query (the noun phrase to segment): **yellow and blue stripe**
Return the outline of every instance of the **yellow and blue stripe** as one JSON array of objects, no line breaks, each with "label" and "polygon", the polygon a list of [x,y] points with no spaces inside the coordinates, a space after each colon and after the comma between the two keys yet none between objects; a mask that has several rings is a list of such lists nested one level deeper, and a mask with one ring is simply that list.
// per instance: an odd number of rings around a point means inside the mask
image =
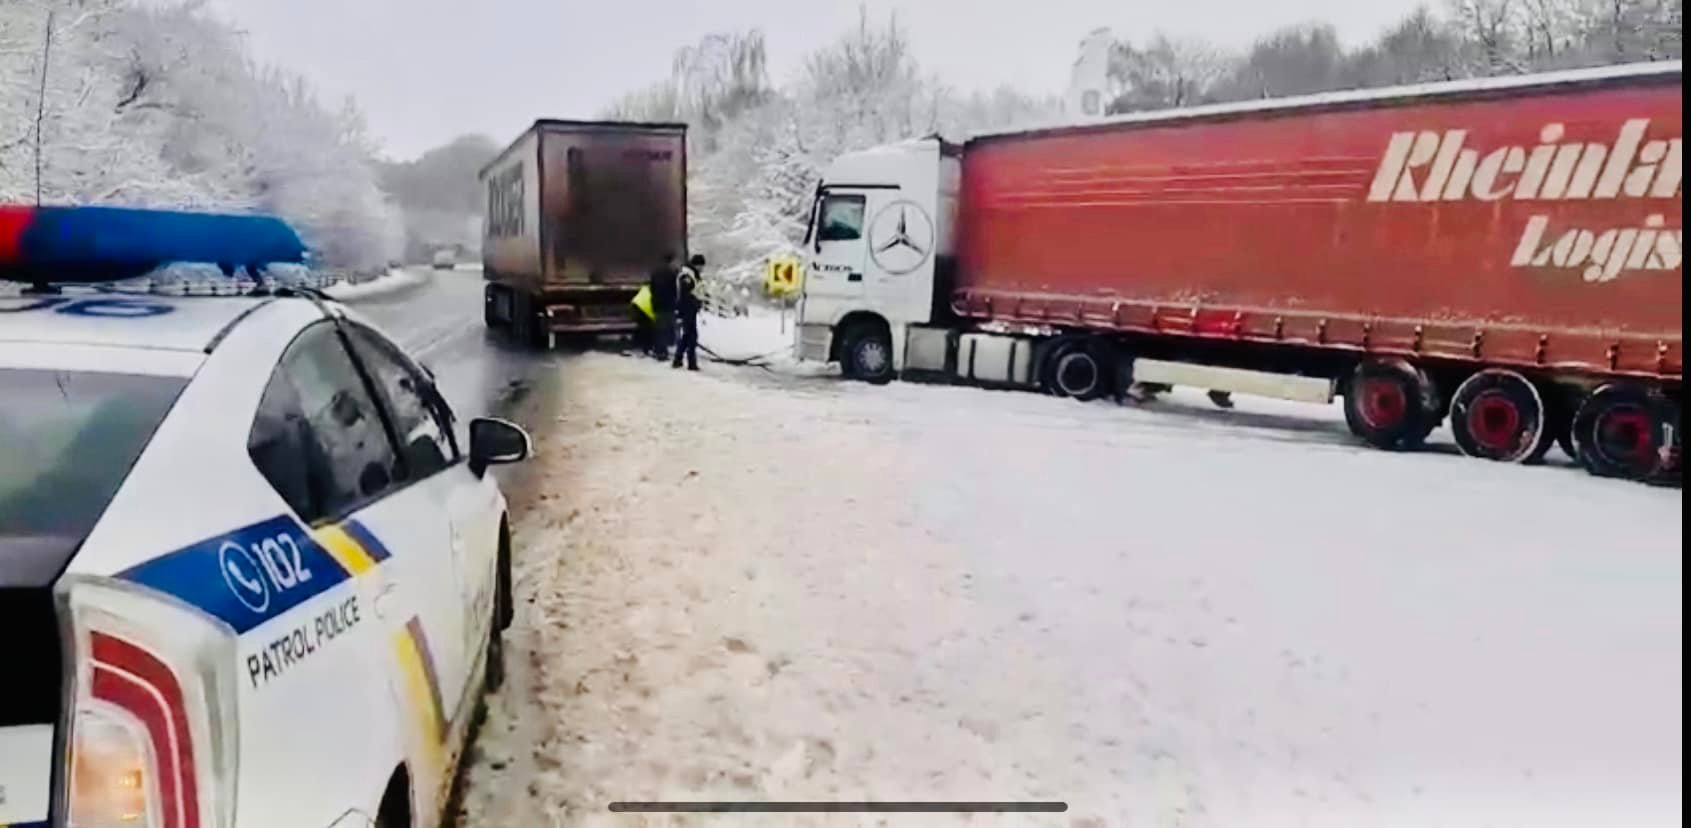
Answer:
[{"label": "yellow and blue stripe", "polygon": [[[344,582],[371,570],[391,556],[389,550],[356,519],[309,531],[290,516],[279,516],[189,545],[141,563],[121,573],[118,577],[170,594],[222,620],[241,634]],[[310,574],[285,587],[269,575],[263,561],[266,557],[292,574],[296,567]]]}]

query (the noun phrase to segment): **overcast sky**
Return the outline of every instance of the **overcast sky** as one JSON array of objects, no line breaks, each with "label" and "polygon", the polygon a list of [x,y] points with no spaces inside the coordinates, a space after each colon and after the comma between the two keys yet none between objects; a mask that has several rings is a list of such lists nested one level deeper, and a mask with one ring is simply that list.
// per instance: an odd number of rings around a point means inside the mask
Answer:
[{"label": "overcast sky", "polygon": [[[537,117],[592,117],[622,92],[665,77],[674,49],[713,32],[759,28],[767,35],[773,79],[779,84],[794,73],[804,54],[856,24],[857,0],[277,0],[211,0],[212,8],[246,32],[258,58],[306,75],[327,97],[356,96],[386,154],[406,159],[470,131],[506,141]],[[867,8],[879,20],[896,11],[924,68],[963,90],[1010,84],[1034,93],[1060,94],[1081,38],[1097,26],[1109,26],[1118,37],[1141,38],[1158,29],[1181,35],[1201,35],[1223,46],[1242,46],[1273,27],[1311,20],[1330,21],[1349,44],[1367,40],[1417,4],[1417,0],[873,0]]]}]

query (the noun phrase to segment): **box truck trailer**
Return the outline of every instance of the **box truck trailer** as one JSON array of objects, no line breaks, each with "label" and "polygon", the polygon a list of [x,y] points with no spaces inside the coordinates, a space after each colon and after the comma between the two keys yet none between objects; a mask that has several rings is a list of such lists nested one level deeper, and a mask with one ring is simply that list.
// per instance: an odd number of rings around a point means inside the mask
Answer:
[{"label": "box truck trailer", "polygon": [[1087,400],[1138,387],[1179,385],[1329,404],[1339,398],[1355,436],[1380,449],[1412,449],[1448,419],[1457,445],[1468,455],[1506,462],[1536,461],[1558,440],[1593,473],[1649,479],[1677,473],[1682,380],[1682,69],[1673,62],[1223,105],[1119,117],[1092,124],[984,135],[957,146],[933,137],[841,156],[826,170],[812,209],[797,347],[804,358],[840,362],[845,375],[877,383],[901,377],[1030,389]]},{"label": "box truck trailer", "polygon": [[623,334],[635,330],[629,302],[666,254],[686,255],[686,126],[681,124],[539,120],[481,171],[480,179],[487,197],[483,224],[484,316],[487,327],[508,332],[519,342],[548,346],[558,335]]}]

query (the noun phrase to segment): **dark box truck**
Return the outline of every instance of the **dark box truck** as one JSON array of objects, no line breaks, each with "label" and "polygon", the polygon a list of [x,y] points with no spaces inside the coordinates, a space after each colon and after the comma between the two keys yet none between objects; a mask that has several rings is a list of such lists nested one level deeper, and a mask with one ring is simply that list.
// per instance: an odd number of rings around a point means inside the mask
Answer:
[{"label": "dark box truck", "polygon": [[624,334],[635,330],[630,301],[667,252],[686,256],[686,125],[677,124],[539,120],[480,172],[487,199],[483,235],[486,326],[506,331],[517,341],[547,347],[560,335]]}]

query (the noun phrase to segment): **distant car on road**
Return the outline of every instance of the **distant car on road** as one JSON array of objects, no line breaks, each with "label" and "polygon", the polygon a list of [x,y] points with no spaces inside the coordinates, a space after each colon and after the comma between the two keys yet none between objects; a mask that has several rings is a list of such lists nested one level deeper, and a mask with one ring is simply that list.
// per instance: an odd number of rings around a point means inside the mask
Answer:
[{"label": "distant car on road", "polygon": [[454,269],[457,264],[457,257],[456,252],[450,249],[441,249],[434,253],[432,259],[432,264],[434,269]]},{"label": "distant car on road", "polygon": [[[51,285],[0,304],[0,619],[8,636],[7,691],[0,705],[0,823],[15,825],[288,826],[437,825],[483,688],[502,681],[502,632],[511,620],[510,539],[505,498],[487,469],[526,458],[529,438],[518,426],[491,418],[462,423],[424,369],[358,313],[306,291],[223,297],[172,297]],[[32,215],[0,209],[0,254],[30,256]],[[39,289],[42,270],[0,260],[0,278],[26,273]],[[201,261],[197,238],[175,259]],[[122,233],[94,226],[91,235],[110,242]]]}]

